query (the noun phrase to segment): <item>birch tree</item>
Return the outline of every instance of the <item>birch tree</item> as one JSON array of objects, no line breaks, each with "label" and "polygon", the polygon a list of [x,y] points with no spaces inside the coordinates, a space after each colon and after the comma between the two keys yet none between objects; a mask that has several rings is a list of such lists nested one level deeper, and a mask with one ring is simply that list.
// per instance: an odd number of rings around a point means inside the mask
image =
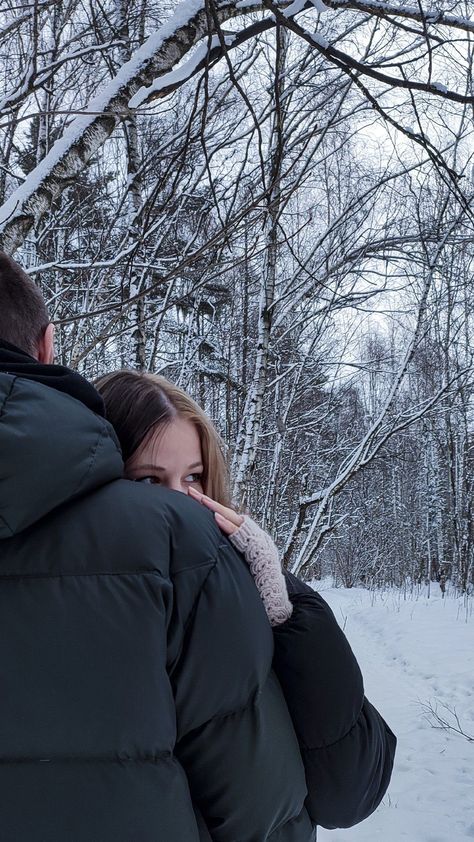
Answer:
[{"label": "birch tree", "polygon": [[[373,0],[244,3],[199,1],[169,7],[158,0],[107,0],[100,4],[78,0],[43,0],[20,9],[7,0],[0,14],[0,66],[5,85],[0,95],[0,230],[3,248],[16,255],[43,289],[57,327],[59,358],[90,376],[123,364],[163,373],[180,383],[203,404],[224,436],[233,467],[235,502],[249,508],[275,534],[287,565],[306,574],[329,569],[347,582],[434,576],[443,564],[462,589],[472,580],[471,492],[470,343],[472,206],[472,21],[466,3],[423,3],[413,7]],[[440,377],[430,376],[429,354],[440,360]],[[399,466],[402,457],[410,467],[410,488]],[[377,339],[381,321],[392,339]],[[362,341],[370,323],[371,348]],[[363,527],[374,516],[377,529]]]}]

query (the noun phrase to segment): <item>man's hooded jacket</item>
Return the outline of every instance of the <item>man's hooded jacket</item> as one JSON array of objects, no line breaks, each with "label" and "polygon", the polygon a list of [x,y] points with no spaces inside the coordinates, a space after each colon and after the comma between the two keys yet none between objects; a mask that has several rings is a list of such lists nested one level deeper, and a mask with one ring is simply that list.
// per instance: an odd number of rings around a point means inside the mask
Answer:
[{"label": "man's hooded jacket", "polygon": [[0,342],[0,837],[3,842],[307,842],[314,839],[316,823],[331,827],[354,825],[376,808],[388,785],[396,740],[375,709],[364,698],[360,671],[348,644],[324,600],[294,579],[290,584],[295,613],[273,635],[246,563],[220,532],[209,512],[182,494],[122,479],[123,464],[115,433],[104,418],[100,396],[78,375],[59,366],[42,366],[12,346]]}]

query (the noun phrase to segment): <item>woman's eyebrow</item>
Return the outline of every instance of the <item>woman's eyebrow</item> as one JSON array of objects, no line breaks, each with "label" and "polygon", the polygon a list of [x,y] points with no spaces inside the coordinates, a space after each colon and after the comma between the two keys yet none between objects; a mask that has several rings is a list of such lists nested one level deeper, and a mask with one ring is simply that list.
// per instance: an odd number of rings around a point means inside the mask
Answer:
[{"label": "woman's eyebrow", "polygon": [[141,465],[133,466],[132,470],[135,471],[140,471],[149,470],[153,471],[160,470],[165,470],[161,466],[149,464],[145,464]]},{"label": "woman's eyebrow", "polygon": [[[138,471],[150,470],[152,471],[167,470],[160,466],[156,465],[148,464],[135,466],[131,469],[135,472]],[[191,469],[199,467],[203,467],[202,461],[198,461],[188,466],[187,470],[191,470]]]}]

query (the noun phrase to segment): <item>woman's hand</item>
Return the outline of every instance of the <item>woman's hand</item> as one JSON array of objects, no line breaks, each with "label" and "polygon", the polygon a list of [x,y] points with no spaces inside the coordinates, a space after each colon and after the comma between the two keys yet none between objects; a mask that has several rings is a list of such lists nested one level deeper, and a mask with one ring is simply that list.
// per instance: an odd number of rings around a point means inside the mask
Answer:
[{"label": "woman's hand", "polygon": [[217,502],[190,486],[187,493],[194,499],[207,507],[214,512],[215,519],[218,525],[226,535],[231,535],[236,532],[243,522],[244,518],[232,509]]},{"label": "woman's hand", "polygon": [[229,538],[234,547],[242,553],[248,564],[263,603],[271,625],[275,626],[284,622],[292,615],[293,607],[288,596],[285,578],[282,571],[278,550],[271,537],[247,516],[243,517],[232,509],[217,502],[190,486],[187,492],[191,497],[213,511],[217,524]]}]

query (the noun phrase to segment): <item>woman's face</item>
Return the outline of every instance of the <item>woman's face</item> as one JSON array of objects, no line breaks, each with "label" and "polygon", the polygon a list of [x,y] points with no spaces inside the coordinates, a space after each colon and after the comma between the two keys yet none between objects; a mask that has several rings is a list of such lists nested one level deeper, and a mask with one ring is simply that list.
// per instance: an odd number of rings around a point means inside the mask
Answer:
[{"label": "woman's face", "polygon": [[190,485],[197,490],[203,492],[202,481],[203,469],[201,443],[197,429],[191,422],[180,418],[176,418],[168,424],[157,429],[156,433],[147,439],[144,444],[137,449],[127,462],[125,472],[126,478],[159,484],[173,490],[179,491],[187,494]]}]

